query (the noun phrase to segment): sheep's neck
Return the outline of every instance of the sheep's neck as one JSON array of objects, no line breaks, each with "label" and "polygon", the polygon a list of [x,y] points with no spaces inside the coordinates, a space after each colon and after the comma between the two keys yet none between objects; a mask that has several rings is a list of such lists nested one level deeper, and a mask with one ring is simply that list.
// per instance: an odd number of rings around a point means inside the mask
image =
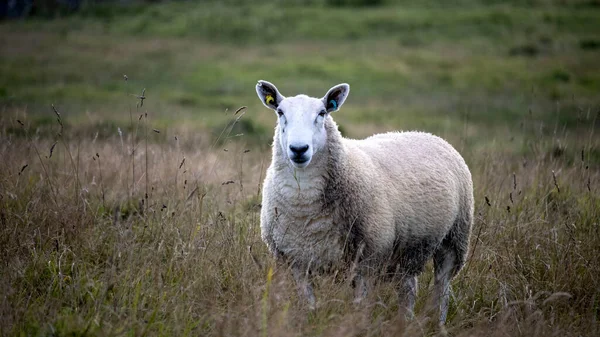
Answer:
[{"label": "sheep's neck", "polygon": [[332,185],[336,185],[337,181],[332,181],[331,168],[336,168],[334,162],[345,159],[339,156],[341,137],[334,122],[330,120],[325,124],[328,134],[327,146],[315,154],[306,169],[294,169],[280,145],[278,129],[275,136],[273,152],[274,153],[272,173],[278,177],[271,180],[270,190],[274,201],[276,221],[272,229],[277,248],[283,255],[312,268],[330,267],[342,261],[344,239],[335,225],[335,216],[333,212],[334,207],[327,207],[326,192]]}]

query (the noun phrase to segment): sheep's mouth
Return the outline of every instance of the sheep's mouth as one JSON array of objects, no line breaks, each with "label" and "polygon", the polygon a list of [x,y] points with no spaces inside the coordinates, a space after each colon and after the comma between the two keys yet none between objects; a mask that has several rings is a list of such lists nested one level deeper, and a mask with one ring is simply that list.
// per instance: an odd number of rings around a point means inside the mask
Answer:
[{"label": "sheep's mouth", "polygon": [[294,166],[298,168],[303,168],[307,166],[309,164],[310,158],[309,158],[302,156],[300,157],[294,158],[290,158]]}]

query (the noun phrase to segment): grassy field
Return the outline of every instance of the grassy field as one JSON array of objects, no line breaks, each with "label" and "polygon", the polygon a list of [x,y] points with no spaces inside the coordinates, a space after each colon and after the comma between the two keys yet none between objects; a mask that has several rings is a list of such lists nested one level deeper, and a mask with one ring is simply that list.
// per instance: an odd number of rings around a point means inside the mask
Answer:
[{"label": "grassy field", "polygon": [[257,5],[245,1],[89,6],[67,17],[0,22],[0,266],[0,334],[26,336],[202,335],[325,336],[438,335],[426,303],[432,283],[431,265],[420,278],[416,320],[405,322],[398,313],[394,286],[374,280],[365,305],[353,306],[351,283],[342,276],[317,278],[318,309],[310,313],[304,306],[285,267],[276,265],[260,239],[260,186],[270,159],[270,144],[276,117],[258,101],[253,87],[258,79],[273,81],[284,95],[303,93],[321,97],[333,84],[348,82],[352,91],[342,110],[334,114],[345,136],[359,138],[389,130],[425,130],[444,137],[460,151],[471,169],[475,185],[476,213],[468,264],[455,281],[446,334],[453,336],[594,336],[600,332],[600,136],[600,4],[596,1],[420,1],[388,1],[372,7],[327,6],[323,1],[294,1],[284,4],[278,1]]}]

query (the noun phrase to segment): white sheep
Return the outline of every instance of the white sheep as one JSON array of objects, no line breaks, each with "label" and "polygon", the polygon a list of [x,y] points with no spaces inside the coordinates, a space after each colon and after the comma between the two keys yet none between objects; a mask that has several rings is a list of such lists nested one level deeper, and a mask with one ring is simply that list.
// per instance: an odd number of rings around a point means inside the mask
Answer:
[{"label": "white sheep", "polygon": [[301,95],[287,98],[281,95],[274,85],[266,81],[259,81],[256,87],[257,94],[265,106],[276,111],[278,118],[273,144],[273,157],[264,182],[261,217],[261,236],[276,258],[289,263],[300,290],[306,297],[311,308],[316,306],[310,276],[315,271],[352,269],[357,302],[366,295],[365,275],[375,272],[398,279],[400,304],[411,317],[414,308],[417,286],[417,275],[421,273],[427,261],[433,257],[435,273],[435,295],[440,313],[440,322],[445,323],[449,303],[450,281],[464,265],[473,218],[473,191],[471,174],[461,155],[443,139],[424,132],[393,132],[375,135],[363,140],[343,139],[330,114],[341,107],[349,93],[349,84],[340,84],[330,89],[322,99]]}]

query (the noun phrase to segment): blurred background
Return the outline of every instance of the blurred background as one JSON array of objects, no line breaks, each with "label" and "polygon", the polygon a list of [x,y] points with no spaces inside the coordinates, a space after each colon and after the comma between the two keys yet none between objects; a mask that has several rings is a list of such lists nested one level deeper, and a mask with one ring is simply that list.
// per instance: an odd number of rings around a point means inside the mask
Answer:
[{"label": "blurred background", "polygon": [[243,132],[247,142],[268,143],[275,120],[272,113],[264,109],[255,95],[254,86],[258,78],[274,82],[284,95],[306,94],[321,97],[332,85],[347,81],[353,90],[343,110],[334,116],[347,136],[362,137],[377,131],[396,129],[424,129],[450,138],[467,131],[472,142],[519,138],[519,130],[512,128],[528,117],[575,129],[589,109],[595,114],[600,102],[600,2],[592,0],[539,0],[517,1],[474,0],[436,1],[373,0],[211,1],[155,1],[13,0],[2,3],[0,31],[0,104],[4,113],[25,110],[34,126],[54,121],[50,105],[54,103],[83,134],[88,127],[110,135],[119,123],[129,120],[128,109],[145,88],[144,112],[149,113],[157,129],[181,125],[217,136],[226,122],[224,113],[246,105],[250,114],[240,121],[233,133]]}]

